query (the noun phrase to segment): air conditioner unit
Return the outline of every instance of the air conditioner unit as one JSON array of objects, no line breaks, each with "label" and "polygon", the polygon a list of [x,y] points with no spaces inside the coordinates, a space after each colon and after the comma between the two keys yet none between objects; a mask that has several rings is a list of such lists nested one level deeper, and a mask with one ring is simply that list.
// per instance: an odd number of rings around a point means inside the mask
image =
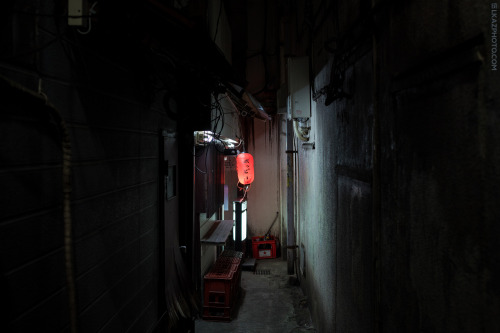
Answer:
[{"label": "air conditioner unit", "polygon": [[301,118],[311,118],[311,100],[309,74],[309,61],[308,57],[294,57],[292,58],[288,58],[288,88],[290,100],[289,110],[292,119]]}]

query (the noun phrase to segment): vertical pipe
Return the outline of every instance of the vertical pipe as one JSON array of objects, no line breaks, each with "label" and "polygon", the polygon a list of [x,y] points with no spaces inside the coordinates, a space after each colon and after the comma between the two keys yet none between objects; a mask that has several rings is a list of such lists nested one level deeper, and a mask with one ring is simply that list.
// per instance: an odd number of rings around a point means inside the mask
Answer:
[{"label": "vertical pipe", "polygon": [[235,201],[235,225],[236,223],[235,232],[236,232],[235,237],[235,250],[238,251],[242,251],[242,203],[239,201]]},{"label": "vertical pipe", "polygon": [[165,175],[166,171],[165,158],[165,139],[166,131],[160,129],[158,147],[158,227],[158,288],[159,294],[157,307],[158,309],[158,320],[154,327],[162,327],[165,322],[165,314],[167,313],[166,288],[166,263],[165,222]]},{"label": "vertical pipe", "polygon": [[64,237],[65,259],[66,272],[67,290],[69,302],[70,326],[70,332],[74,333],[78,332],[78,313],[76,283],[76,273],[74,257],[75,255],[74,251],[73,228],[71,204],[71,158],[72,150],[69,131],[64,120],[60,114],[56,109],[51,108],[59,119],[63,135],[62,147],[63,155],[63,208],[64,230]]},{"label": "vertical pipe", "polygon": [[191,216],[192,220],[192,232],[191,245],[192,251],[191,255],[192,275],[195,288],[197,292],[201,290],[201,254],[200,231],[200,227],[199,216],[197,216],[195,202],[196,204],[196,148],[193,142],[193,162],[192,166],[193,180],[192,190],[191,194],[192,198],[192,212]]},{"label": "vertical pipe", "polygon": [[[380,126],[379,83],[379,66],[377,36],[377,32],[375,24],[376,17],[372,16],[373,23],[372,34],[372,71],[373,107],[372,158],[372,213],[373,225],[372,234],[373,268],[373,289],[374,293],[373,298],[373,332],[377,333],[381,331],[381,315],[380,311],[381,297],[381,207],[381,168],[380,135],[381,131]],[[372,0],[372,13],[376,5],[376,1]]]},{"label": "vertical pipe", "polygon": [[293,125],[293,120],[287,120],[287,144],[286,148],[287,152],[287,260],[288,274],[293,276],[294,272],[295,252],[295,238],[294,215],[294,201],[293,160],[293,138],[294,134]]}]

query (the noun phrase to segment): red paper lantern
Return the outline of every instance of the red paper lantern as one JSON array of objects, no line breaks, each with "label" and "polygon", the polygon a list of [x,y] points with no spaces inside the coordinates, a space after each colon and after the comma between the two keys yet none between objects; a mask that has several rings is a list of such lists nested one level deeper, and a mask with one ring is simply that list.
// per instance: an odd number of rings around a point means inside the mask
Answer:
[{"label": "red paper lantern", "polygon": [[240,153],[236,158],[236,163],[239,182],[244,185],[247,185],[252,183],[254,179],[254,161],[252,155],[248,153]]}]

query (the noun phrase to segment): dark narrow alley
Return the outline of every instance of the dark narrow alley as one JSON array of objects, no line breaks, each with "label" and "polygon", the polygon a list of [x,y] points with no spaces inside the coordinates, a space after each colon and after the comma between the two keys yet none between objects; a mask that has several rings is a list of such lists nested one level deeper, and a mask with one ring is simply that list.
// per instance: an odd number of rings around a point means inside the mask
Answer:
[{"label": "dark narrow alley", "polygon": [[390,0],[5,0],[0,11],[0,238],[0,332],[55,332],[82,333],[339,332],[379,333],[500,332],[500,250],[500,81],[497,38],[498,3],[493,1],[453,0],[394,1]]}]

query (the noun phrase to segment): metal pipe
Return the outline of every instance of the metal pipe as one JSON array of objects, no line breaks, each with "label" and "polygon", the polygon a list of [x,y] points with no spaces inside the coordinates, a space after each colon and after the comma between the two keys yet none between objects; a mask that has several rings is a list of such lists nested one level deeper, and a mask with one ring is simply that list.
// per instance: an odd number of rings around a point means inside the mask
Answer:
[{"label": "metal pipe", "polygon": [[289,119],[291,120],[287,120],[287,143],[286,147],[287,155],[287,260],[288,274],[293,276],[294,272],[295,252],[295,238],[294,215],[294,195],[293,191],[294,187],[293,170],[293,136],[294,138],[293,120]]},{"label": "metal pipe", "polygon": [[[381,145],[380,141],[381,131],[380,96],[380,82],[378,50],[377,31],[375,25],[372,29],[372,64],[373,72],[372,77],[373,103],[372,158],[372,220],[373,218],[372,237],[373,265],[373,286],[374,294],[372,306],[373,306],[373,324],[374,332],[378,333],[382,331],[381,322],[381,263],[382,259],[381,254],[381,150],[380,152]],[[376,11],[378,1],[372,0],[372,12]],[[374,26],[376,18],[372,16]]]}]

